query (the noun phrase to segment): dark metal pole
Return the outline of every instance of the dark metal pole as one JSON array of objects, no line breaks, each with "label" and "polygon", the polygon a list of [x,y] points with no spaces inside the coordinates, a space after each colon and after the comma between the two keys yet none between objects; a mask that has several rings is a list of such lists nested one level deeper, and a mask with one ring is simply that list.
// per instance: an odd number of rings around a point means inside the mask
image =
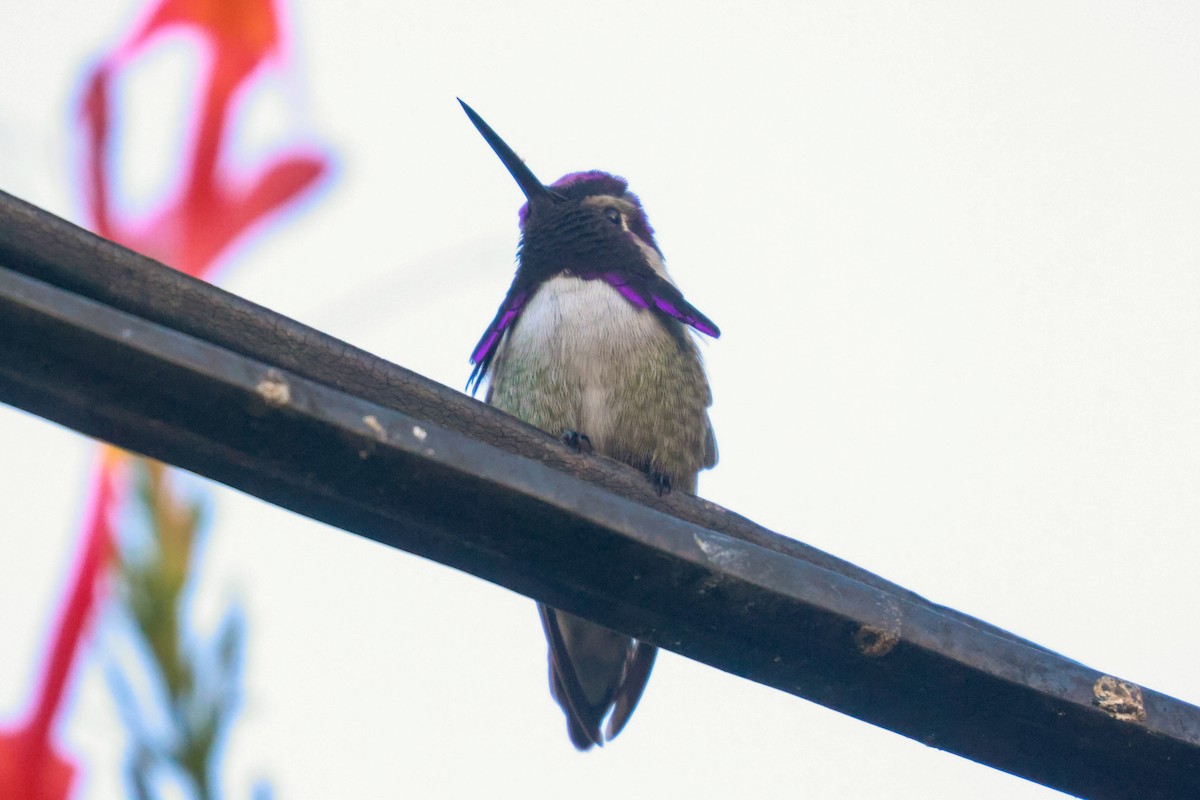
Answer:
[{"label": "dark metal pole", "polygon": [[550,438],[475,401],[106,242],[6,196],[0,196],[0,399],[97,437],[184,467],[306,515],[466,571],[720,668],[807,698],[929,744],[1076,795],[1098,798],[1179,798],[1200,796],[1200,708],[1097,672],[957,612],[944,609],[849,564],[765,530],[705,501],[675,495],[660,501],[636,473],[604,460],[570,453]]}]

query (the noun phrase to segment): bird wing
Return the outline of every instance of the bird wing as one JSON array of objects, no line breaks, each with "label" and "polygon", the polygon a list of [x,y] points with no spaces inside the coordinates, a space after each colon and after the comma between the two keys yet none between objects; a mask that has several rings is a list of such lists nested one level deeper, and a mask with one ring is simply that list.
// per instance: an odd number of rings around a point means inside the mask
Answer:
[{"label": "bird wing", "polygon": [[656,657],[657,648],[642,641],[637,641],[636,647],[630,651],[625,668],[625,672],[614,696],[614,708],[607,727],[606,738],[610,740],[614,738],[620,733],[635,709],[645,688]]},{"label": "bird wing", "polygon": [[630,273],[606,272],[598,276],[618,290],[628,300],[641,308],[653,308],[701,332],[714,338],[720,337],[720,330],[714,323],[685,299],[679,289],[647,265]]},{"label": "bird wing", "polygon": [[553,694],[567,715],[570,736],[577,749],[585,750],[594,745],[602,746],[604,741],[600,731],[600,724],[607,710],[607,704],[598,707],[588,702],[567,649],[555,610],[539,602],[538,606],[549,647],[551,679]]},{"label": "bird wing", "polygon": [[467,383],[467,390],[473,395],[488,372],[505,331],[512,325],[519,316],[529,296],[526,290],[518,288],[514,281],[500,306],[497,313],[473,351],[470,360],[474,367]]},{"label": "bird wing", "polygon": [[717,464],[719,457],[719,453],[717,444],[711,423],[706,412],[705,417],[705,422],[706,434],[703,467],[709,469],[713,468]]}]

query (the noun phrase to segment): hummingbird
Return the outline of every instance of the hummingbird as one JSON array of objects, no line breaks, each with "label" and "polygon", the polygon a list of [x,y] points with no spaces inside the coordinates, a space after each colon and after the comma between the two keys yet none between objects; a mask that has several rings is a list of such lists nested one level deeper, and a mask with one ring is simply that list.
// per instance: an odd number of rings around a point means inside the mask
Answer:
[{"label": "hummingbird", "polygon": [[[496,314],[470,356],[473,369],[466,388],[474,394],[487,377],[486,402],[558,437],[574,449],[608,456],[644,472],[660,495],[675,489],[694,494],[699,470],[715,466],[718,451],[707,411],[713,399],[697,345],[689,328],[716,339],[720,329],[686,300],[669,275],[642,204],[623,178],[596,170],[568,174],[547,187],[475,111],[459,99],[464,111],[518,184],[526,199],[519,212],[520,239],[515,276]],[[656,647],[563,611],[538,604],[548,644],[550,693],[565,714],[570,741],[583,752],[620,734],[643,693],[656,656]]]}]

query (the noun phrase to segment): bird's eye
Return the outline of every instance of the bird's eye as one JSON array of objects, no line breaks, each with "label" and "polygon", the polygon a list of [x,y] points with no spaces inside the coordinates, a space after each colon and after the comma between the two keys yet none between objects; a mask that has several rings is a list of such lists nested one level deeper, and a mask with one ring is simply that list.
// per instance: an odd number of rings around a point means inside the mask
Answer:
[{"label": "bird's eye", "polygon": [[614,207],[606,207],[603,211],[604,216],[612,223],[619,226],[621,224],[622,218],[620,211]]}]

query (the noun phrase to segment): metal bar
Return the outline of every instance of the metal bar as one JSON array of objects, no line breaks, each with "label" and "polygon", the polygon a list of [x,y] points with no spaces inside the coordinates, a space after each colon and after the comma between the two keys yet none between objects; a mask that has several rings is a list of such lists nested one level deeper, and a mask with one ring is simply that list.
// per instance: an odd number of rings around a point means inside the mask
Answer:
[{"label": "metal bar", "polygon": [[91,233],[0,190],[0,265],[106,305],[347,393],[569,473],[626,498],[696,524],[823,567],[889,593],[908,597],[965,624],[1036,647],[1007,632],[954,610],[934,605],[908,590],[841,559],[796,540],[776,534],[724,508],[676,492],[660,498],[641,475],[625,466],[601,457],[583,458],[562,447],[559,440],[440,384],[204,282],[189,277]]},{"label": "metal bar", "polygon": [[[450,565],[728,671],[807,698],[929,744],[1079,796],[1099,798],[1200,796],[1200,708],[1118,680],[929,602],[850,565],[794,543],[705,502],[679,496],[660,506],[636,474],[604,460],[571,454],[553,440],[478,404],[222,292],[203,286],[6,197],[0,202],[0,399],[132,450],[163,459],[325,522]],[[443,395],[454,395],[451,410],[412,414]],[[594,474],[624,490],[618,494],[574,476]],[[13,214],[35,224],[13,233]]]}]

